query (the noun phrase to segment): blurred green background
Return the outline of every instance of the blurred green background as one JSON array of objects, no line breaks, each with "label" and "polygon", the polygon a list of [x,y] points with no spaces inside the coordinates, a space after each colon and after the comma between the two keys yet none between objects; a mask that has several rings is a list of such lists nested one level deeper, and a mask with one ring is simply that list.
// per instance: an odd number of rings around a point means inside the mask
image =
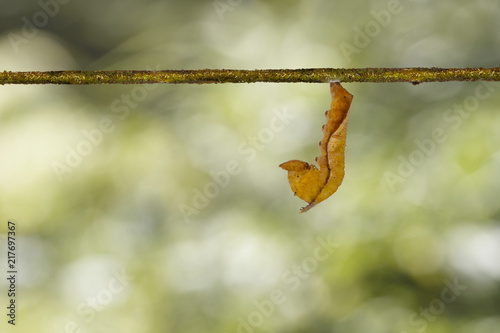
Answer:
[{"label": "blurred green background", "polygon": [[[330,98],[327,84],[248,84],[124,86],[0,86],[0,268],[6,273],[6,235],[8,218],[17,222],[18,270],[18,316],[15,328],[7,324],[7,279],[0,278],[1,332],[402,332],[494,332],[500,327],[500,176],[500,83],[454,83],[430,84],[344,84],[353,95],[346,153],[346,177],[338,192],[304,215],[297,212],[306,203],[293,196],[280,163],[294,158],[313,162]],[[488,0],[437,2],[424,0],[322,1],[223,0],[219,1],[93,1],[45,0],[30,3],[0,0],[0,70],[69,70],[236,68],[375,67],[439,66],[444,67],[499,67],[500,41],[500,3]]]}]

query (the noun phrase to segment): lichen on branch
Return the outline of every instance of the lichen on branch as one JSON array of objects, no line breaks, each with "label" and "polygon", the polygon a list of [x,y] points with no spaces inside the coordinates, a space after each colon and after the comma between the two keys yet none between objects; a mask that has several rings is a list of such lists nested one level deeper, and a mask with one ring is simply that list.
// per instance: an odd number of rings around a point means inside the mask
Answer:
[{"label": "lichen on branch", "polygon": [[428,82],[469,81],[500,81],[500,67],[490,68],[428,68],[416,67],[412,68],[322,68],[296,69],[267,69],[245,70],[217,69],[183,70],[165,70],[153,71],[131,70],[95,71],[38,71],[18,72],[6,71],[0,72],[0,84],[57,84],[78,85],[101,84],[148,84],[163,83],[182,84],[245,83],[263,82],[286,83],[296,82],[311,83],[325,83],[337,80],[343,82],[372,82],[376,83],[393,82],[407,82],[415,84]]}]

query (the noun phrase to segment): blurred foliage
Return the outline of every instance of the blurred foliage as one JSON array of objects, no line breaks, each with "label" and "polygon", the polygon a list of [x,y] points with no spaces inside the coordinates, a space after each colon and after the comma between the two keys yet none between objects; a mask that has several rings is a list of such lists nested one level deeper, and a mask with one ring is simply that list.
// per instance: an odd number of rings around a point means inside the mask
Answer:
[{"label": "blurred foliage", "polygon": [[[27,332],[357,332],[493,332],[499,327],[500,282],[500,210],[498,205],[500,154],[500,85],[477,83],[425,84],[345,84],[354,97],[347,141],[346,177],[338,192],[306,214],[296,214],[304,202],[290,195],[285,173],[276,166],[290,159],[313,160],[317,155],[324,112],[331,103],[327,84],[262,84],[123,86],[0,86],[0,221],[17,220],[20,266],[18,331]],[[339,1],[124,1],[47,1],[35,2],[0,2],[0,70],[262,68],[414,66],[497,66],[500,49],[500,4],[489,0],[438,2],[424,0],[343,2]],[[368,30],[372,36],[360,51],[347,58],[340,45],[346,43],[356,47],[357,34]],[[2,271],[6,271],[5,242],[1,243]],[[1,279],[2,300],[6,300],[6,279]],[[381,18],[396,3],[399,12]],[[464,288],[450,292],[450,284],[457,282]],[[183,207],[189,207],[194,214],[183,216]],[[3,318],[1,331],[11,331]],[[26,22],[41,25],[30,30]]]}]

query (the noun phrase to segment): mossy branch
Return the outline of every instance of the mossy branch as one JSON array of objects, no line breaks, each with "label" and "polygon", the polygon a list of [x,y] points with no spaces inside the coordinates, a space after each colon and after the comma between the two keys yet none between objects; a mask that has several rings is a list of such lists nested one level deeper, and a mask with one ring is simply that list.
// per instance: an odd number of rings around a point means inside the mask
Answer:
[{"label": "mossy branch", "polygon": [[128,84],[181,83],[198,84],[221,83],[246,83],[263,82],[286,83],[294,82],[315,83],[322,83],[337,80],[344,82],[372,82],[376,83],[393,82],[407,82],[415,84],[428,82],[469,81],[500,81],[500,67],[490,68],[418,68],[347,68],[275,69],[247,70],[206,69],[196,70],[170,70],[152,71],[130,70],[96,71],[40,71],[18,72],[4,71],[0,73],[0,84],[66,84],[77,85],[100,84]]}]

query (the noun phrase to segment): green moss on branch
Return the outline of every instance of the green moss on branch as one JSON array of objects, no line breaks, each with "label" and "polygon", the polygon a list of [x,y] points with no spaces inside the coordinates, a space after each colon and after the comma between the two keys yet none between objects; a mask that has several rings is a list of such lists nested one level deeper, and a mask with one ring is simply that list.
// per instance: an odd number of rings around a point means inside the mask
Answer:
[{"label": "green moss on branch", "polygon": [[472,81],[500,81],[500,67],[493,68],[347,68],[278,69],[244,70],[210,69],[194,70],[132,71],[125,70],[103,71],[50,71],[14,72],[6,71],[0,72],[0,84],[60,84],[77,85],[100,84],[126,84],[183,83],[194,84],[271,82],[280,83],[291,82],[322,83],[337,80],[344,82],[373,82],[377,83],[392,82],[407,82],[415,84],[427,82]]}]

